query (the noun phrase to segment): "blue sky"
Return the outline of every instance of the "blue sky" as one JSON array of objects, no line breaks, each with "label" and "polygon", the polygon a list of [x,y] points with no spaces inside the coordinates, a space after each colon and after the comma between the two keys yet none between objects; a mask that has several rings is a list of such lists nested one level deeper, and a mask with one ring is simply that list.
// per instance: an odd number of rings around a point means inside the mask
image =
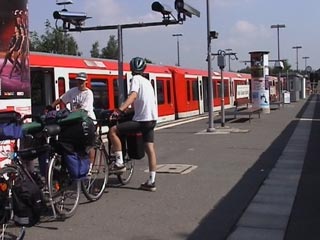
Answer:
[{"label": "blue sky", "polygon": [[[280,59],[287,59],[294,69],[296,69],[296,51],[292,46],[303,46],[298,52],[298,59],[299,69],[305,69],[305,60],[301,57],[308,57],[307,64],[315,70],[320,68],[319,27],[319,18],[320,0],[267,0],[210,0],[210,29],[219,32],[219,38],[212,41],[212,52],[216,54],[219,49],[231,48],[237,54],[239,61],[231,60],[231,70],[238,70],[245,67],[244,61],[249,60],[249,51],[270,51],[269,60],[277,59],[277,30],[269,27],[274,24],[285,24],[286,28],[280,29]],[[207,69],[207,64],[205,60],[207,55],[207,19],[206,0],[185,0],[201,12],[200,18],[195,17],[189,18],[182,25],[160,26],[144,28],[128,29],[123,30],[124,60],[128,61],[135,56],[145,57],[158,64],[173,65],[177,63],[177,39],[171,34],[180,33],[184,34],[180,39],[180,65],[184,67]],[[70,11],[82,11],[92,18],[87,20],[85,26],[111,25],[133,23],[162,21],[162,16],[158,13],[151,11],[152,0],[73,0],[73,4],[66,7]],[[57,6],[55,0],[29,0],[30,24],[30,30],[44,33],[44,23],[47,18],[54,26],[54,20],[52,16],[53,11],[60,10],[62,6]],[[83,56],[88,56],[92,45],[95,41],[99,42],[101,48],[106,45],[110,35],[117,35],[117,31],[111,30],[72,33],[78,43]],[[161,2],[174,8],[174,0],[162,0]],[[212,65],[214,69],[218,69],[216,59],[213,59]],[[274,62],[269,64],[273,66]]]}]

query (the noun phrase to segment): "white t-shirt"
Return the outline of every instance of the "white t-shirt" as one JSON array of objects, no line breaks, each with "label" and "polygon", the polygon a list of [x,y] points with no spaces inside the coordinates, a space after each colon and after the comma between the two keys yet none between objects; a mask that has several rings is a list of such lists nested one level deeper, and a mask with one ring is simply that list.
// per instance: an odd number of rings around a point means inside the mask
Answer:
[{"label": "white t-shirt", "polygon": [[78,109],[82,109],[87,111],[88,112],[88,116],[94,120],[96,119],[95,114],[93,110],[93,100],[94,102],[93,92],[89,89],[87,88],[86,90],[82,91],[79,90],[78,87],[73,87],[68,91],[61,96],[61,100],[66,104],[70,103],[71,111],[74,111]]},{"label": "white t-shirt", "polygon": [[152,86],[150,81],[140,75],[134,75],[131,80],[130,92],[135,92],[137,93],[137,97],[135,101],[134,102],[134,107],[135,113],[133,119],[135,121],[150,121],[157,120],[158,118],[158,111],[156,103],[156,100],[153,87]]}]

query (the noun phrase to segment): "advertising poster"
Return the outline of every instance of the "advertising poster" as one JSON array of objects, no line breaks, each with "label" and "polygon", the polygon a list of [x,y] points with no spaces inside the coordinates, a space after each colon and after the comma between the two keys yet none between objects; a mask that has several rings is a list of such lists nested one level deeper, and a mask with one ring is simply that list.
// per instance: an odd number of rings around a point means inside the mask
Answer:
[{"label": "advertising poster", "polygon": [[250,52],[251,62],[251,72],[252,80],[251,78],[252,88],[252,102],[254,107],[258,107],[262,108],[263,112],[266,113],[270,113],[270,103],[269,86],[267,78],[266,80],[266,75],[268,75],[268,52],[264,51],[261,51],[257,52]]},{"label": "advertising poster", "polygon": [[29,54],[29,38],[27,0],[0,0],[0,22],[1,20],[0,29],[0,99],[19,99],[30,98],[30,83]]}]

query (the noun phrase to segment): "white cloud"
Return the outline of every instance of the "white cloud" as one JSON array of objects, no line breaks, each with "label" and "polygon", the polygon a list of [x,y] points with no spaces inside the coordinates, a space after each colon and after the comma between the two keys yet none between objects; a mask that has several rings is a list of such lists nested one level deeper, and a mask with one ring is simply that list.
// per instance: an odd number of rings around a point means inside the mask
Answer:
[{"label": "white cloud", "polygon": [[233,29],[235,33],[246,34],[251,34],[257,32],[257,27],[253,24],[243,20],[239,20],[241,21],[236,22],[235,27],[234,25]]}]

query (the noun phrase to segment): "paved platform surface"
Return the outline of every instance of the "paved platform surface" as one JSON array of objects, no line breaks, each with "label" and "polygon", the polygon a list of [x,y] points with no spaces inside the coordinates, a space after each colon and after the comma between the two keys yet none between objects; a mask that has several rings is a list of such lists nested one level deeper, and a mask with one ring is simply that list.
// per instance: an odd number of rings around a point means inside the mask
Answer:
[{"label": "paved platform surface", "polygon": [[156,180],[158,190],[154,193],[138,190],[139,185],[147,178],[147,159],[136,161],[135,175],[129,184],[120,188],[112,186],[112,182],[101,199],[90,204],[84,197],[75,216],[61,221],[44,219],[40,224],[27,230],[26,239],[70,239],[85,240],[89,239],[128,240],[253,240],[266,239],[270,240],[283,239],[289,240],[320,239],[320,162],[319,158],[320,120],[320,95],[314,95],[309,98],[288,104],[268,114],[262,114],[260,119],[255,117],[249,122],[246,118],[227,119],[225,128],[220,128],[219,119],[215,119],[216,132],[207,132],[208,125],[207,116],[191,119],[183,123],[179,121],[169,125],[159,126],[156,132],[156,141],[159,170]]}]

